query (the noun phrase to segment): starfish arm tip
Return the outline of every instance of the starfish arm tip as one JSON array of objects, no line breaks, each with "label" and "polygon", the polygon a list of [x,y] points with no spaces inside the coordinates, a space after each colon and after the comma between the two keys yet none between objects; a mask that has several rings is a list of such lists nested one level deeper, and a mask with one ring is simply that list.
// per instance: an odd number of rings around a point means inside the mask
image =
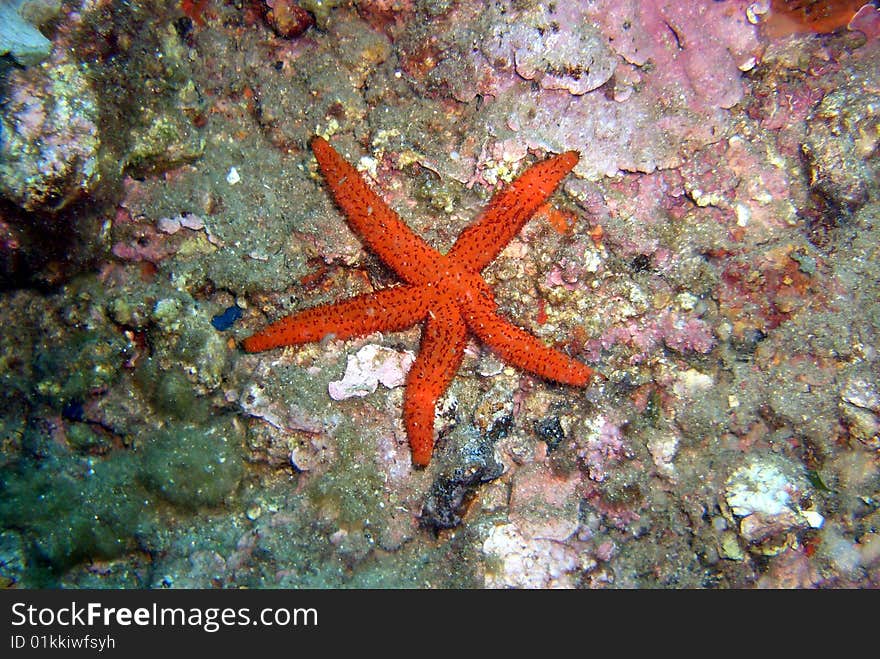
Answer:
[{"label": "starfish arm tip", "polygon": [[262,344],[262,342],[258,332],[242,340],[239,345],[247,353],[253,353],[260,352],[266,349]]}]

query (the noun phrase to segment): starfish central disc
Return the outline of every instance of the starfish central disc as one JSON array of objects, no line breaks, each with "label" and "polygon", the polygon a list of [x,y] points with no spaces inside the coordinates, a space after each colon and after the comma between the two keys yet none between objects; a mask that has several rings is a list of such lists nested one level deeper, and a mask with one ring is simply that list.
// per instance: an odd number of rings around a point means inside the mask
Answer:
[{"label": "starfish central disc", "polygon": [[241,343],[248,353],[318,341],[328,337],[346,339],[379,331],[398,331],[424,321],[420,351],[407,376],[403,410],[404,422],[415,466],[427,466],[433,453],[435,407],[461,365],[468,334],[472,333],[506,361],[519,368],[552,381],[575,386],[586,386],[594,372],[586,365],[550,347],[500,316],[491,290],[479,273],[496,257],[550,195],[579,160],[574,150],[552,157],[531,166],[511,184],[496,194],[481,217],[462,232],[447,256],[441,254],[412,232],[393,210],[368,186],[357,171],[324,139],[316,136],[310,143],[328,187],[355,234],[403,280],[404,284],[298,312],[270,324]]}]

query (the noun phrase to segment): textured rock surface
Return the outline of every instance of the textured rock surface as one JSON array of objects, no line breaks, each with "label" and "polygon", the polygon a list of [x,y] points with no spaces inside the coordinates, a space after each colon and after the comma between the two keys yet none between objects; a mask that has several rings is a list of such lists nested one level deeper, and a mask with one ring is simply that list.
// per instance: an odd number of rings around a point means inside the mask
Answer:
[{"label": "textured rock surface", "polygon": [[98,151],[101,143],[98,128],[99,108],[94,89],[76,62],[57,63],[46,70],[33,68],[14,73],[9,83],[12,93],[2,117],[0,148],[0,192],[26,210],[55,212],[92,190],[99,180]]},{"label": "textured rock surface", "polygon": [[49,57],[52,45],[37,27],[53,19],[60,9],[60,3],[56,0],[4,0],[0,5],[0,56],[9,55],[23,66],[35,65]]},{"label": "textured rock surface", "polygon": [[[880,303],[876,108],[871,104],[880,42],[854,29],[768,40],[740,0],[545,3],[421,0],[298,3],[316,16],[317,29],[280,38],[255,4],[135,2],[119,13],[92,2],[61,18],[52,39],[67,59],[48,62],[39,75],[15,70],[8,98],[23,128],[43,126],[45,83],[75,61],[92,86],[85,96],[99,103],[100,150],[114,165],[87,194],[98,202],[26,211],[13,201],[0,202],[0,251],[4,264],[37,274],[37,288],[4,288],[0,305],[0,584],[21,587],[860,587],[880,585],[878,426]],[[602,373],[589,388],[560,387],[519,373],[474,340],[436,414],[437,452],[427,469],[413,469],[401,417],[402,387],[372,386],[387,375],[402,377],[405,356],[419,350],[419,329],[244,355],[237,344],[256,328],[289,312],[393,285],[396,280],[354,236],[328,195],[306,144],[314,133],[324,134],[428,243],[445,251],[505,182],[550,151],[578,148],[582,164],[484,273],[503,316]],[[56,255],[77,239],[96,246],[86,272],[75,278]],[[22,258],[48,226],[59,249],[42,260]]]}]

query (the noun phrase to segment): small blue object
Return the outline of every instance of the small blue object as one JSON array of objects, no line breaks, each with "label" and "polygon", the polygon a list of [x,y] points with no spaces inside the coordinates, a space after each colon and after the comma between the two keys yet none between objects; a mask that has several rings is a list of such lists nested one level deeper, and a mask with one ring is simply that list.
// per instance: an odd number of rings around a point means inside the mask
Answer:
[{"label": "small blue object", "polygon": [[62,416],[67,420],[81,422],[85,420],[84,406],[82,401],[78,400],[72,400],[64,405],[62,409]]},{"label": "small blue object", "polygon": [[211,323],[216,330],[220,331],[224,331],[230,328],[238,319],[242,317],[242,309],[234,304],[228,308],[223,312],[212,317]]}]

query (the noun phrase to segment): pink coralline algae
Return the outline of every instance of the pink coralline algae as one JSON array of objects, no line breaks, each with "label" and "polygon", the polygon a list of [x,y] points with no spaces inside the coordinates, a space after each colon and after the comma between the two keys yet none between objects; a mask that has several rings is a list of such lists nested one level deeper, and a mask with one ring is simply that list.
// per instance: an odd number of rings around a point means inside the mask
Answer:
[{"label": "pink coralline algae", "polygon": [[862,32],[868,39],[876,39],[880,38],[880,8],[867,2],[856,14],[851,20],[847,26],[849,30],[858,31]]},{"label": "pink coralline algae", "polygon": [[15,71],[10,76],[8,98],[0,119],[3,138],[0,142],[0,193],[26,210],[56,212],[81,196],[93,190],[99,179],[98,152],[101,142],[98,129],[98,105],[93,91],[84,73],[77,64],[56,61],[51,67]]},{"label": "pink coralline algae", "polygon": [[697,151],[680,169],[686,194],[698,207],[720,209],[722,220],[736,240],[750,244],[764,242],[789,230],[796,222],[796,212],[791,200],[804,200],[806,191],[797,181],[793,181],[778,157],[775,164],[739,135]]},{"label": "pink coralline algae", "polygon": [[482,548],[483,553],[492,559],[488,564],[494,567],[485,569],[485,585],[489,588],[572,588],[576,583],[577,573],[580,562],[576,549],[565,544],[539,538],[531,538],[521,533],[514,524],[503,524],[494,527],[484,542]]},{"label": "pink coralline algae", "polygon": [[803,249],[790,244],[782,244],[759,254],[744,255],[728,259],[721,276],[721,283],[716,292],[721,310],[732,324],[733,335],[740,339],[751,330],[766,332],[777,327],[800,309],[809,307],[816,311],[829,305],[829,295],[828,282],[823,282],[821,276],[824,270],[820,261],[814,266],[806,264],[809,257]]},{"label": "pink coralline algae", "polygon": [[650,62],[652,70],[644,82],[665,90],[662,95],[670,101],[676,96],[700,108],[730,108],[742,99],[743,89],[740,73],[752,67],[759,47],[755,29],[748,22],[745,11],[747,3],[736,1],[722,3],[709,1],[679,2],[672,0],[629,0],[622,2],[615,0],[592,3],[591,17],[603,27],[603,33],[610,39],[613,49],[634,67],[644,67]]},{"label": "pink coralline algae", "polygon": [[186,213],[172,217],[161,217],[153,224],[146,218],[133,218],[126,208],[120,208],[117,213],[115,225],[123,229],[127,239],[119,241],[113,245],[112,252],[115,257],[128,261],[143,261],[156,264],[181,250],[181,241],[201,232],[211,245],[222,246],[222,242],[214,235],[201,217],[192,213]]},{"label": "pink coralline algae", "polygon": [[521,13],[520,20],[507,23],[498,22],[493,26],[491,38],[481,45],[481,50],[486,59],[496,64],[507,62],[524,79],[534,81],[546,89],[565,90],[575,95],[581,95],[599,87],[612,77],[617,63],[607,43],[599,31],[591,28],[584,11],[577,3],[562,3],[557,9],[538,6]]},{"label": "pink coralline algae", "polygon": [[164,217],[159,219],[157,223],[157,227],[161,232],[169,234],[175,234],[182,228],[198,231],[204,229],[205,225],[203,220],[198,216],[191,213],[186,213],[182,215],[173,217]]},{"label": "pink coralline algae", "polygon": [[519,470],[515,473],[510,499],[510,521],[516,525],[518,531],[529,538],[564,541],[578,529],[578,504],[577,487],[580,481],[580,476],[577,472],[566,475],[554,475],[545,465],[533,464]]},{"label": "pink coralline algae", "polygon": [[354,355],[349,356],[343,380],[329,382],[329,395],[335,400],[343,400],[353,397],[362,397],[374,392],[380,382],[388,389],[404,385],[406,375],[414,360],[413,352],[400,352],[381,346],[371,344],[363,347]]},{"label": "pink coralline algae", "polygon": [[711,327],[702,319],[685,315],[680,312],[666,309],[611,327],[598,340],[590,341],[588,348],[598,356],[599,350],[606,350],[617,344],[623,344],[634,350],[629,362],[637,365],[654,352],[659,345],[663,344],[676,351],[683,353],[689,351],[705,354],[713,348],[716,341]]},{"label": "pink coralline algae", "polygon": [[589,478],[594,481],[600,482],[605,480],[613,467],[628,456],[628,450],[624,441],[623,434],[620,427],[602,415],[591,420],[589,425],[590,434],[584,439],[579,442],[578,456],[585,464]]},{"label": "pink coralline algae", "polygon": [[169,234],[175,234],[182,229],[186,229],[190,231],[199,232],[204,231],[209,242],[218,246],[222,246],[222,242],[214,235],[202,217],[193,213],[185,213],[172,217],[162,217],[157,222],[157,227],[161,232]]},{"label": "pink coralline algae", "polygon": [[[706,0],[684,3],[661,0],[647,2],[600,0],[590,3],[560,3],[548,8],[513,9],[492,7],[478,16],[467,14],[477,10],[463,5],[449,13],[449,20],[475,26],[450,49],[429,74],[429,80],[447,87],[458,100],[468,101],[479,95],[486,99],[481,121],[496,138],[495,152],[515,154],[529,148],[559,152],[577,148],[583,157],[574,172],[592,180],[626,171],[649,172],[682,164],[688,151],[716,141],[729,130],[729,116],[722,111],[735,105],[743,98],[742,71],[753,67],[760,50],[756,27],[748,22],[743,1],[719,3]],[[419,42],[407,55],[418,60],[425,46]]]},{"label": "pink coralline algae", "polygon": [[148,223],[134,219],[124,207],[117,210],[115,222],[116,226],[125,228],[128,240],[120,241],[113,245],[112,250],[113,255],[122,260],[157,264],[175,252],[176,248],[167,238],[167,232]]}]

